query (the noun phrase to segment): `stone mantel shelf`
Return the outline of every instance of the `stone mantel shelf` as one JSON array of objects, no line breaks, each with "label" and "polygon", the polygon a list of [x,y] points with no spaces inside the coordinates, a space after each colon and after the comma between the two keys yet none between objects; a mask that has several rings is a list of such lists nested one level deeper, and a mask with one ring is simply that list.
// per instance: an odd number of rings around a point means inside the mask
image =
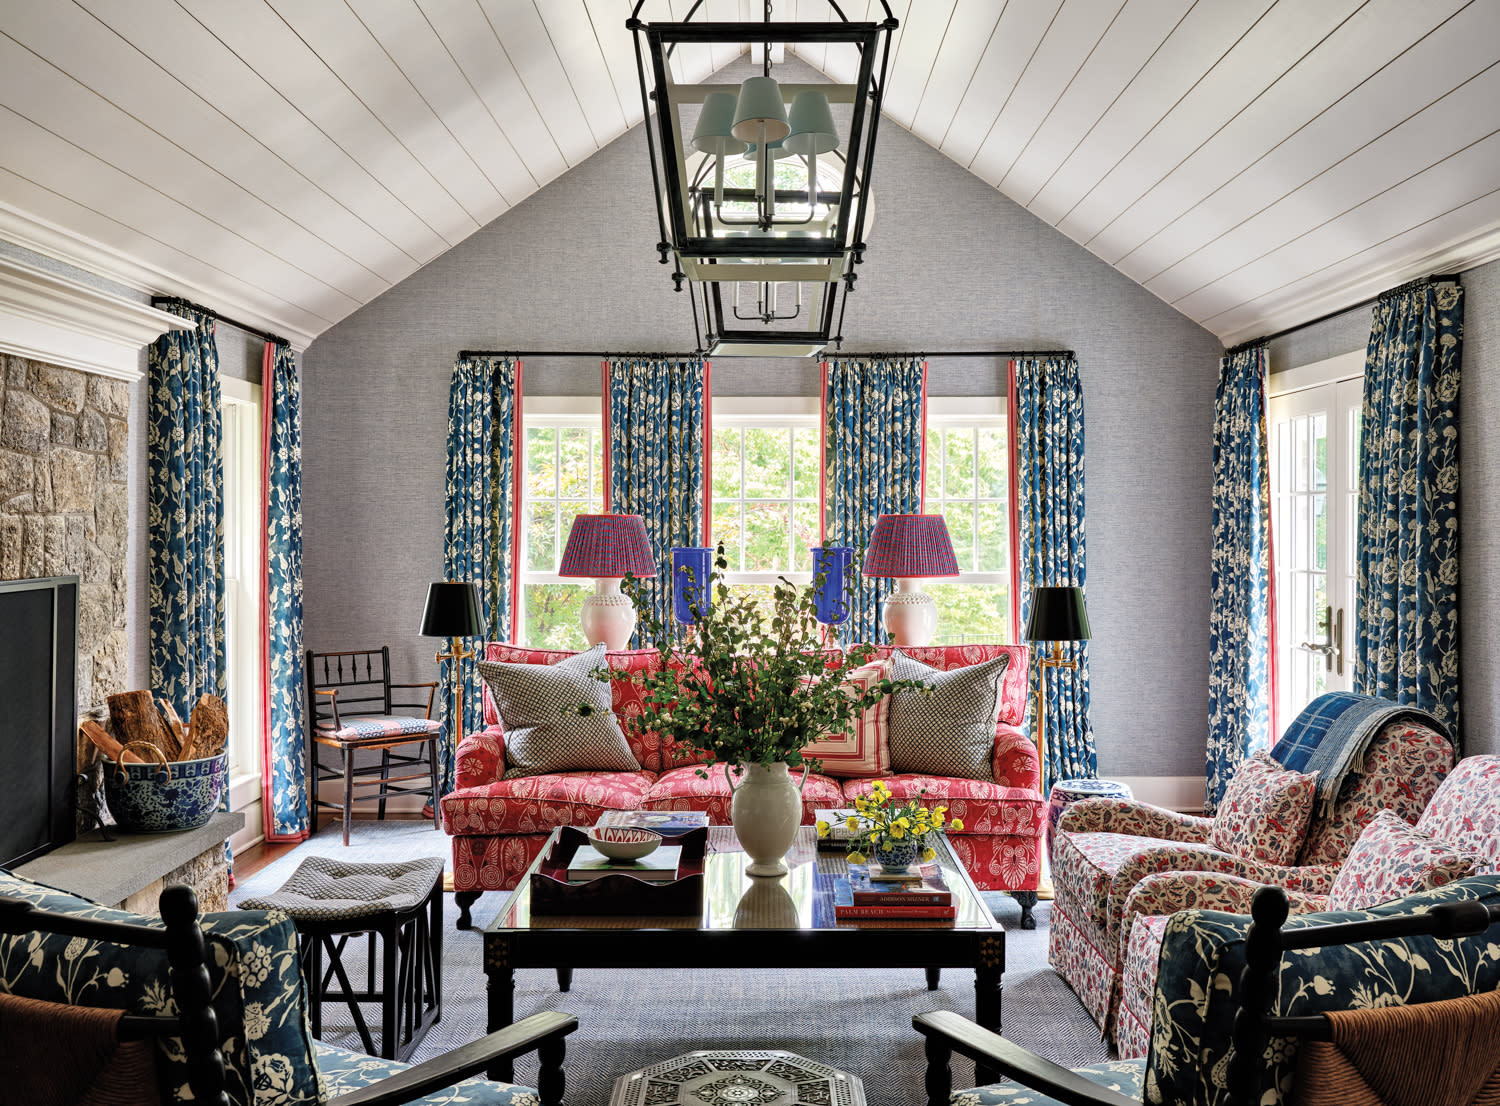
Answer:
[{"label": "stone mantel shelf", "polygon": [[115,832],[114,842],[104,841],[97,829],[39,858],[15,867],[15,873],[105,905],[121,903],[202,853],[221,844],[246,824],[243,812],[219,812],[205,825],[193,830],[155,834],[130,834]]},{"label": "stone mantel shelf", "polygon": [[0,257],[0,352],[133,382],[142,376],[139,366],[140,349],[170,329],[193,329],[191,321],[9,258]]}]

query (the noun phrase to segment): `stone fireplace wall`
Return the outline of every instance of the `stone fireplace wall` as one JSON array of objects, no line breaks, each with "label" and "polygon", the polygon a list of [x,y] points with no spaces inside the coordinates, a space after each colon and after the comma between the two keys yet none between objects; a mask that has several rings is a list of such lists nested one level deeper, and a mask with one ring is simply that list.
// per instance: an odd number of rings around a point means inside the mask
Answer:
[{"label": "stone fireplace wall", "polygon": [[12,356],[0,356],[0,580],[66,575],[80,577],[78,704],[80,716],[103,703],[109,694],[128,690],[130,645],[126,627],[129,500],[127,493],[130,387],[127,382]]}]

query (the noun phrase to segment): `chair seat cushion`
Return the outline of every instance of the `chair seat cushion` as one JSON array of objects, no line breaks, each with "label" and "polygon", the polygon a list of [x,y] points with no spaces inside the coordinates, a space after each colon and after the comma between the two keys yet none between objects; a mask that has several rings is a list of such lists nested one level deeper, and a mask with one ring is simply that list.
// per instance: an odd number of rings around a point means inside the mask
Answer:
[{"label": "chair seat cushion", "polygon": [[[1076,1073],[1106,1088],[1138,1101],[1142,1099],[1145,1065],[1144,1058],[1113,1061],[1072,1069]],[[1030,1106],[1061,1106],[1058,1100],[1016,1083],[1003,1083],[957,1092],[951,1098],[951,1106],[991,1106],[995,1104],[1026,1104]]]},{"label": "chair seat cushion", "polygon": [[1110,930],[1109,919],[1110,889],[1114,879],[1129,860],[1148,849],[1176,844],[1166,840],[1106,832],[1070,833],[1063,831],[1056,834],[1053,864],[1056,897],[1067,902],[1076,922],[1091,929],[1091,937],[1103,945]]},{"label": "chair seat cushion", "polygon": [[386,911],[404,912],[416,909],[428,900],[445,867],[442,858],[423,857],[405,861],[379,862],[352,862],[333,857],[313,856],[306,858],[278,890],[268,895],[242,900],[241,909],[280,909],[297,921],[325,921],[365,917]]},{"label": "chair seat cushion", "polygon": [[582,771],[524,776],[461,789],[442,797],[442,809],[448,833],[456,835],[516,834],[547,833],[558,825],[592,826],[605,811],[638,809],[657,777],[652,772],[594,772]]},{"label": "chair seat cushion", "polygon": [[[986,780],[912,774],[883,777],[896,803],[918,797],[926,806],[945,805],[948,809],[948,817],[961,819],[964,828],[957,833],[967,835],[1009,835],[1036,836],[1046,817],[1046,809],[1040,793],[1031,789],[1011,787]],[[848,805],[853,799],[867,797],[871,793],[873,780],[842,780],[843,805]]]},{"label": "chair seat cushion", "polygon": [[[730,807],[732,796],[722,765],[714,764],[701,767],[708,778],[700,778],[697,767],[681,767],[664,772],[651,788],[642,804],[642,809],[665,810],[698,810],[708,812],[711,825],[730,825]],[[810,774],[802,793],[803,825],[814,824],[814,811],[839,806],[844,800],[837,781],[816,773]],[[794,783],[801,779],[801,769],[793,769],[790,773]]]},{"label": "chair seat cushion", "polygon": [[[317,1063],[327,1085],[330,1099],[370,1086],[408,1069],[410,1065],[345,1050],[318,1042],[316,1048]],[[407,1100],[413,1106],[523,1106],[535,1106],[539,1099],[536,1089],[477,1078],[471,1078],[419,1098]]]},{"label": "chair seat cushion", "polygon": [[369,716],[365,717],[342,718],[343,726],[337,730],[320,732],[334,738],[342,740],[366,740],[410,735],[414,737],[440,734],[442,729],[440,722],[420,717],[404,716]]}]

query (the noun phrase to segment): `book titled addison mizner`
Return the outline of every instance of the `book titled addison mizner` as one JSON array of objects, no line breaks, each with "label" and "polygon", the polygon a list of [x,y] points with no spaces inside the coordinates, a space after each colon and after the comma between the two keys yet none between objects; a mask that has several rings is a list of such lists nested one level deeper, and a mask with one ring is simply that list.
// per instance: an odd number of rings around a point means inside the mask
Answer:
[{"label": "book titled addison mizner", "polygon": [[868,865],[849,865],[849,879],[852,905],[951,905],[952,894],[942,875],[940,865],[926,864],[911,870],[921,878],[906,876],[895,879],[884,879],[879,872],[872,873]]},{"label": "book titled addison mizner", "polygon": [[625,874],[638,879],[654,882],[669,882],[676,879],[682,846],[662,846],[644,858],[633,860],[619,860],[607,857],[587,844],[579,846],[568,866],[566,878],[570,881],[589,881],[606,875]]}]

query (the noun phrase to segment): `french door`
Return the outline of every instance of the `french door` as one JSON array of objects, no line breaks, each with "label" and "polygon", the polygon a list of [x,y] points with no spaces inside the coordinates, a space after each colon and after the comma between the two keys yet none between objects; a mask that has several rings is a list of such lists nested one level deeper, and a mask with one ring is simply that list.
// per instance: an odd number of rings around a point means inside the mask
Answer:
[{"label": "french door", "polygon": [[1276,629],[1276,727],[1281,730],[1315,697],[1328,691],[1352,690],[1355,630],[1359,434],[1362,381],[1356,377],[1272,396],[1268,405]]}]

